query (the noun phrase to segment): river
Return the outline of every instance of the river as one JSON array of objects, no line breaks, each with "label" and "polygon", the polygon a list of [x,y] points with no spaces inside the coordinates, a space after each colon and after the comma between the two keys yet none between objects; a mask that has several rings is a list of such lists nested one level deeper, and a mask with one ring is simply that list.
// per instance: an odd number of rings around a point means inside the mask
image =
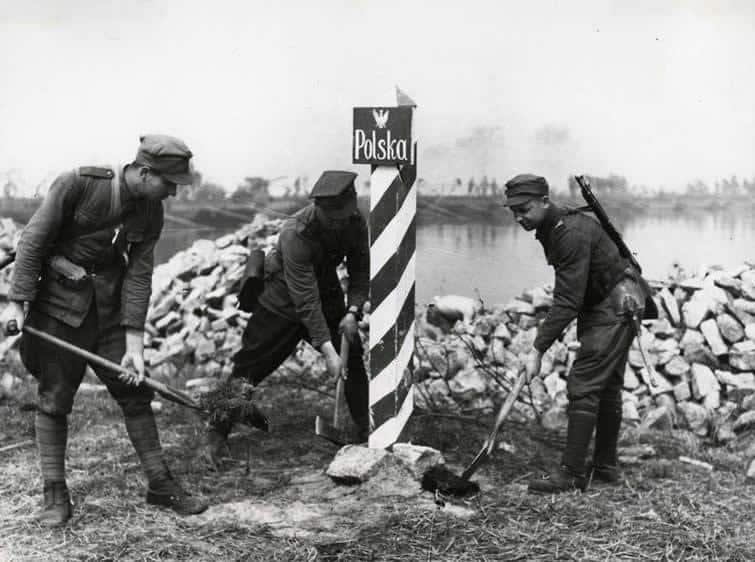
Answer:
[{"label": "river", "polygon": [[[524,289],[553,282],[553,275],[533,234],[511,223],[500,225],[487,222],[470,222],[465,224],[420,224],[417,229],[417,251],[416,294],[418,303],[428,303],[434,295],[455,294],[474,296],[478,293],[486,304],[503,303],[520,294]],[[729,268],[749,259],[755,259],[755,220],[749,208],[737,210],[651,211],[624,218],[617,226],[630,248],[635,251],[647,277],[653,279],[663,279],[674,262],[692,269],[718,264]],[[166,230],[157,249],[157,261],[164,261],[177,251],[187,247],[198,237],[196,231]],[[201,237],[214,238],[235,230],[227,228],[200,232]]]}]

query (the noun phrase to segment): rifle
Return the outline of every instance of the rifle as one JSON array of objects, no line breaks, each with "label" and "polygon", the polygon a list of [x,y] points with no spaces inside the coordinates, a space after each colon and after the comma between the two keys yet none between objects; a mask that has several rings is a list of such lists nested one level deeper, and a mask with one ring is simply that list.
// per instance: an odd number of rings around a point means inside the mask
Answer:
[{"label": "rifle", "polygon": [[581,190],[582,196],[590,208],[595,214],[605,231],[617,246],[621,256],[630,261],[640,274],[642,273],[642,269],[632,253],[623,240],[619,233],[613,225],[605,211],[591,190],[589,180],[584,175],[575,175],[574,178]]},{"label": "rifle", "polygon": [[[659,317],[659,312],[656,304],[654,300],[651,296],[653,292],[647,282],[642,276],[642,268],[610,220],[604,209],[590,189],[589,180],[584,175],[575,175],[574,178],[580,187],[582,195],[588,206],[595,214],[604,230],[616,245],[621,256],[629,261],[632,267],[635,268],[638,274],[638,282],[646,294],[644,319],[655,319]],[[637,325],[637,334],[639,338],[639,319],[635,318]]]}]

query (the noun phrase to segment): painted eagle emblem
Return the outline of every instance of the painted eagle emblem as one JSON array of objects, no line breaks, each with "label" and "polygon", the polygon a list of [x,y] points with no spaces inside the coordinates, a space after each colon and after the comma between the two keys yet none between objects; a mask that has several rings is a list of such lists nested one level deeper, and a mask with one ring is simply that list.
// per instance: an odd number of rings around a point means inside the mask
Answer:
[{"label": "painted eagle emblem", "polygon": [[381,129],[386,127],[387,122],[389,115],[389,110],[385,109],[381,110],[373,109],[372,111],[375,121],[377,128]]}]

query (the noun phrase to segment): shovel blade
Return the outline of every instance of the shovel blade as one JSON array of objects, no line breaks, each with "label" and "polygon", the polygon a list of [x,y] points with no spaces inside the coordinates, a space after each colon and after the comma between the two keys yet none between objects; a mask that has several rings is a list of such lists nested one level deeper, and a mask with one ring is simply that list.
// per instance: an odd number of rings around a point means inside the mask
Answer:
[{"label": "shovel blade", "polygon": [[337,429],[330,424],[323,418],[321,416],[317,416],[315,420],[315,431],[316,435],[325,439],[337,445],[342,446],[351,443],[350,437],[345,431]]}]

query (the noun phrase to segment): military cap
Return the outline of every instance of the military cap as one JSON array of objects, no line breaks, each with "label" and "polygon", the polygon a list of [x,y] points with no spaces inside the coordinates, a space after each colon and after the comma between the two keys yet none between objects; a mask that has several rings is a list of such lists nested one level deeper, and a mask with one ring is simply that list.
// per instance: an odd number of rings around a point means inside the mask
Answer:
[{"label": "military cap", "polygon": [[134,163],[148,167],[164,179],[179,185],[188,185],[194,183],[189,162],[193,154],[184,142],[177,138],[170,136],[153,134],[140,137],[140,145]]},{"label": "military cap", "polygon": [[356,192],[354,184],[357,174],[349,171],[338,171],[330,170],[324,172],[314,185],[310,194],[310,198],[314,199],[316,205],[322,208],[333,218],[345,218],[356,212]]},{"label": "military cap", "polygon": [[519,205],[525,203],[531,199],[548,195],[549,191],[549,187],[547,182],[544,177],[531,174],[519,174],[505,183],[506,190],[504,206],[510,207]]}]

